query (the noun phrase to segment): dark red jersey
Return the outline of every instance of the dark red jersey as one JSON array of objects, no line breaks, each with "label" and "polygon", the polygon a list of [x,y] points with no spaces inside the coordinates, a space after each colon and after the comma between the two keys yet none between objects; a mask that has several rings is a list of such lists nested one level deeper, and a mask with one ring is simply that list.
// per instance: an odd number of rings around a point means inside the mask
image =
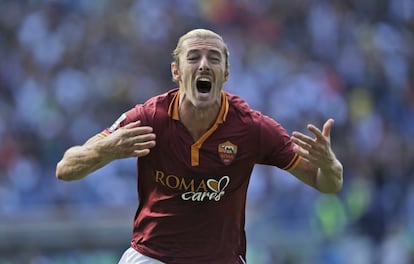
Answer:
[{"label": "dark red jersey", "polygon": [[153,127],[157,143],[148,156],[138,158],[138,188],[139,204],[134,220],[133,239],[130,245],[144,255],[158,259],[169,264],[240,263],[240,257],[245,258],[246,251],[245,224],[245,210],[247,189],[251,173],[255,164],[273,165],[286,170],[294,169],[300,158],[293,151],[293,144],[286,130],[274,120],[252,109],[240,97],[222,91],[222,104],[220,112],[213,126],[196,142],[179,119],[178,110],[178,90],[172,90],[167,93],[150,99],[145,104],[140,104],[122,115],[111,127],[104,131],[106,135],[131,122],[141,120],[142,124]]}]

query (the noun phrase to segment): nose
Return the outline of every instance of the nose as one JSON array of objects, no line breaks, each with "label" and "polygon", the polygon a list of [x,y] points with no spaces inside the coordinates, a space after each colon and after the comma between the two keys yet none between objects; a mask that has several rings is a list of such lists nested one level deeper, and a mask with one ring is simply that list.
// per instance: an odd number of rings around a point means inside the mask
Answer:
[{"label": "nose", "polygon": [[204,71],[210,71],[210,68],[208,63],[208,59],[206,57],[202,57],[201,61],[200,59],[199,71],[203,72]]}]

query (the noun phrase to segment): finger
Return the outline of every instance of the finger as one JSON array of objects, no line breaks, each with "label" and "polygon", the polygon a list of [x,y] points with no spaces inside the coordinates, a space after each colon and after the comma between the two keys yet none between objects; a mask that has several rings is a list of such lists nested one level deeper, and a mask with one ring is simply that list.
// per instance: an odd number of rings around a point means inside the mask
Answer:
[{"label": "finger", "polygon": [[149,154],[151,150],[150,149],[156,146],[155,140],[154,140],[146,142],[135,144],[136,149],[134,151],[135,156],[140,157],[141,157],[145,156]]},{"label": "finger", "polygon": [[156,143],[155,141],[146,141],[148,142],[138,143],[134,144],[123,152],[125,157],[139,157],[145,155],[147,155],[150,151],[151,148],[155,147]]},{"label": "finger", "polygon": [[308,159],[309,155],[309,151],[307,151],[307,150],[303,148],[298,145],[297,146],[296,145],[294,149],[295,153],[296,153],[303,158]]},{"label": "finger", "polygon": [[308,136],[296,131],[295,130],[292,134],[292,140],[297,139],[302,141],[305,142],[310,145],[314,145],[314,139]]},{"label": "finger", "polygon": [[292,141],[299,147],[297,148],[301,148],[304,149],[308,151],[312,149],[312,145],[309,144],[297,138],[292,138]]},{"label": "finger", "polygon": [[148,133],[146,134],[142,134],[134,136],[130,138],[130,142],[135,143],[133,144],[138,143],[145,142],[154,140],[156,139],[156,135],[153,133]]},{"label": "finger", "polygon": [[[142,124],[141,120],[136,120],[138,121],[131,122],[124,126],[123,128],[127,129],[142,129],[143,133],[149,133],[153,131],[152,127],[148,126],[141,126]],[[141,130],[137,130],[139,131]]]},{"label": "finger", "polygon": [[334,124],[334,120],[332,119],[328,119],[323,126],[322,134],[326,137],[330,137],[330,132],[333,125]]},{"label": "finger", "polygon": [[295,146],[294,151],[305,160],[306,160],[312,164],[314,164],[314,166],[319,167],[319,163],[317,158],[316,158],[314,154],[307,150],[299,146]]},{"label": "finger", "polygon": [[323,139],[323,135],[321,130],[315,126],[311,124],[308,124],[307,126],[308,130],[314,134],[316,138],[316,139],[320,140]]},{"label": "finger", "polygon": [[130,128],[139,127],[141,125],[141,121],[140,120],[136,120],[138,121],[128,123],[128,124],[123,127],[125,128]]},{"label": "finger", "polygon": [[152,148],[155,147],[156,143],[156,141],[154,140],[150,141],[148,141],[140,143],[138,143],[134,144],[134,146],[135,150],[139,150]]},{"label": "finger", "polygon": [[150,149],[141,149],[143,150],[138,150],[134,151],[134,156],[138,157],[142,157],[148,155],[150,153]]},{"label": "finger", "polygon": [[129,129],[125,127],[126,129],[126,135],[129,136],[133,137],[139,135],[151,134],[153,132],[153,128],[149,126],[141,126],[137,127],[129,128]]}]

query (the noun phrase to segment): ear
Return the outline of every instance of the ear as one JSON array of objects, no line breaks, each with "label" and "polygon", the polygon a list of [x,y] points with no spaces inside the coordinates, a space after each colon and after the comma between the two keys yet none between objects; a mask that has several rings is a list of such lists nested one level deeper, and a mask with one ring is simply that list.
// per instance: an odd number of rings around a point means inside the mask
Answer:
[{"label": "ear", "polygon": [[176,62],[172,62],[171,64],[171,68],[172,78],[175,82],[179,83],[179,82],[181,79],[181,77],[178,65],[177,66]]},{"label": "ear", "polygon": [[224,75],[225,79],[225,81],[227,81],[229,77],[229,71],[230,65],[228,64],[225,71]]}]

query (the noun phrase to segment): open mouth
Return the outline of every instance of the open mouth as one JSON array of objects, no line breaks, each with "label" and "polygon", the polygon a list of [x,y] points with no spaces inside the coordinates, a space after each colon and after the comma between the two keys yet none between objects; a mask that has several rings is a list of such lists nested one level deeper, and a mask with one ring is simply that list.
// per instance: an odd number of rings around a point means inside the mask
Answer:
[{"label": "open mouth", "polygon": [[202,77],[196,81],[196,87],[198,91],[198,92],[203,93],[209,93],[212,87],[210,78]]}]

